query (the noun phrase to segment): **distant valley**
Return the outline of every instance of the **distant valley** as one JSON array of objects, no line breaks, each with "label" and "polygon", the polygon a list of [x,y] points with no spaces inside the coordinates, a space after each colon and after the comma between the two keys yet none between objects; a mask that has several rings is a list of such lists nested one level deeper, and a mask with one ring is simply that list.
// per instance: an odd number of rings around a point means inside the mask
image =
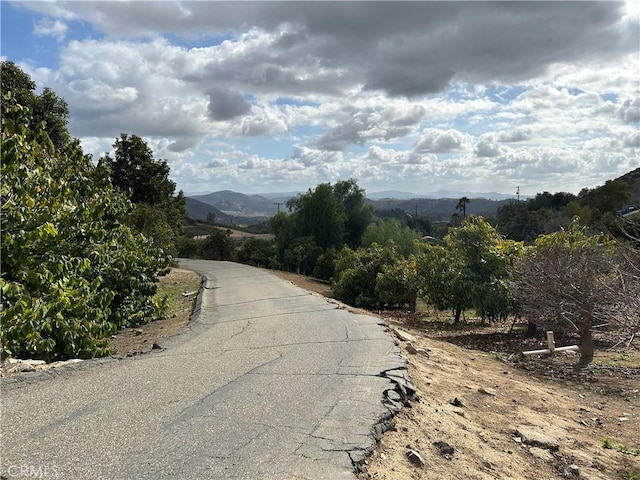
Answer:
[{"label": "distant valley", "polygon": [[[248,195],[227,190],[210,193],[188,196],[186,200],[187,216],[194,220],[204,221],[213,217],[216,223],[232,226],[249,226],[264,222],[281,210],[287,212],[286,201],[297,194],[292,192],[260,195],[256,194]],[[448,220],[454,212],[459,198],[466,196],[472,200],[467,206],[467,214],[494,215],[500,206],[516,199],[496,199],[509,196],[493,193],[436,192],[433,194],[419,195],[408,192],[387,191],[368,194],[368,201],[378,210],[400,209],[413,215],[418,211],[418,215],[425,216],[433,220]]]},{"label": "distant valley", "polygon": [[[249,226],[263,223],[279,211],[287,211],[286,200],[296,196],[296,192],[260,194],[248,195],[228,190],[216,192],[186,196],[187,217],[193,220],[205,221],[212,218],[219,224],[230,226]],[[501,206],[518,200],[513,196],[491,192],[487,193],[471,192],[441,191],[421,195],[403,191],[384,191],[367,194],[368,200],[378,211],[400,209],[411,215],[417,214],[433,221],[449,221],[456,210],[459,198],[466,197],[471,200],[466,206],[466,214],[493,216]],[[626,182],[632,195],[629,205],[640,205],[640,167],[618,178]],[[521,201],[530,198],[522,196]]]}]

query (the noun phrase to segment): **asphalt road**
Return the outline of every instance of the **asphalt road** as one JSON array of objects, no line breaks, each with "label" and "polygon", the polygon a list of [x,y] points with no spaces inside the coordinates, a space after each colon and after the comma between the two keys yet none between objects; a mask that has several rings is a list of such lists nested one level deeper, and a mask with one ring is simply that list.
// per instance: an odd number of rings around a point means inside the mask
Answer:
[{"label": "asphalt road", "polygon": [[127,359],[83,362],[82,367],[25,377],[20,381],[3,379],[1,395],[2,408],[1,469],[3,478],[114,479],[132,480],[141,479],[354,479],[353,464],[374,446],[373,427],[389,413],[381,399],[395,384],[380,372],[402,375],[405,364],[396,346],[375,317],[355,314],[261,270],[234,263],[184,260],[180,266],[198,271],[207,278],[196,314],[189,328],[163,345],[166,349]]}]

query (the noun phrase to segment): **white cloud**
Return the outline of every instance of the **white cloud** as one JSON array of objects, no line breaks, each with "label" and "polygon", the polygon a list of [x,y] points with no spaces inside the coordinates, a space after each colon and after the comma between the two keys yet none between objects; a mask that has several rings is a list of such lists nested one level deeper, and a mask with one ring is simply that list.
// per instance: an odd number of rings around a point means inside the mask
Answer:
[{"label": "white cloud", "polygon": [[441,153],[465,150],[469,148],[471,141],[471,137],[463,133],[452,129],[448,130],[430,129],[425,130],[414,146],[414,151],[418,152],[435,153]]},{"label": "white cloud", "polygon": [[[27,2],[23,6],[46,14],[34,33],[75,39],[60,45],[59,66],[46,68],[30,63],[29,70],[39,85],[47,84],[69,103],[71,133],[81,137],[87,151],[99,152],[123,131],[147,138],[159,158],[168,158],[180,188],[196,190],[226,186],[253,191],[299,188],[353,176],[370,185],[388,189],[392,183],[426,191],[436,183],[500,186],[552,184],[576,191],[601,174],[600,182],[637,166],[640,107],[637,9],[629,2],[516,2],[496,4],[492,2],[255,2],[249,8],[242,2],[164,2],[143,2]],[[74,33],[79,21],[88,23],[106,37],[76,38]]]},{"label": "white cloud", "polygon": [[68,29],[67,24],[59,20],[54,20],[46,18],[35,23],[33,31],[34,34],[40,36],[53,36],[56,40],[61,41],[63,40],[66,34]]}]

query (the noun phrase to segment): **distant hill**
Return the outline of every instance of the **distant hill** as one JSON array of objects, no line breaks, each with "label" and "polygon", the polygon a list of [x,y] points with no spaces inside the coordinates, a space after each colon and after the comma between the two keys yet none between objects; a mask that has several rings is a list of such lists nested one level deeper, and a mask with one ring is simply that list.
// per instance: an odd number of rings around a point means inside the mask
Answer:
[{"label": "distant hill", "polygon": [[[424,194],[416,194],[411,192],[407,192],[391,190],[392,191],[386,191],[367,193],[367,198],[374,201],[391,199],[402,200],[407,200],[419,198],[444,199],[459,199],[463,197],[472,198],[482,198],[492,200],[499,200],[514,199],[517,197],[512,194],[505,194],[494,192],[468,192],[441,190]],[[521,196],[521,200],[529,197]]]},{"label": "distant hill", "polygon": [[[385,210],[400,209],[411,215],[415,215],[417,209],[418,215],[434,220],[450,220],[452,215],[457,212],[456,208],[459,199],[443,198],[438,199],[424,198],[415,198],[410,200],[394,199],[387,199],[370,201],[376,210]],[[470,202],[466,206],[466,214],[471,215],[494,216],[500,207],[516,200],[512,199],[508,200],[490,200],[482,198],[470,198]]]},{"label": "distant hill", "polygon": [[202,195],[192,196],[191,198],[203,203],[208,204],[216,208],[222,212],[235,217],[252,216],[273,216],[277,211],[277,206],[274,201],[259,195],[247,195],[227,190]]},{"label": "distant hill", "polygon": [[616,179],[617,180],[623,180],[628,186],[632,196],[629,202],[630,205],[640,206],[640,167],[634,170],[627,173]]},{"label": "distant hill", "polygon": [[[208,214],[212,213],[215,217],[215,222],[231,226],[252,225],[263,222],[275,214],[280,206],[280,211],[286,211],[284,203],[289,197],[285,194],[276,194],[271,198],[266,198],[260,195],[247,195],[227,190],[201,195],[186,197],[187,203],[187,216],[197,220],[206,220]],[[460,198],[465,195],[459,192],[448,192],[456,194],[449,198],[412,197],[408,199],[389,198],[375,199],[368,198],[367,201],[373,205],[375,209],[389,209],[399,208],[410,214],[414,214],[417,206],[419,215],[428,217],[432,219],[449,220],[456,211],[455,208]],[[467,216],[472,214],[488,216],[494,216],[500,206],[515,200],[492,200],[484,198],[469,197],[471,200],[466,209]],[[404,192],[380,192],[400,194]]]},{"label": "distant hill", "polygon": [[215,222],[226,223],[232,223],[233,217],[224,213],[213,206],[190,197],[186,197],[186,209],[187,217],[196,220],[206,220],[210,213],[215,217]]},{"label": "distant hill", "polygon": [[[217,202],[217,205],[228,208],[232,207],[236,209],[224,211],[208,203],[204,202],[192,197],[186,197],[186,216],[194,220],[206,221],[210,213],[214,216],[214,220],[216,224],[227,226],[239,226],[237,227],[256,225],[264,222],[273,215],[259,212],[253,212],[241,206],[241,204],[235,204],[232,199],[227,201],[223,198]],[[233,198],[238,198],[236,192],[231,192]]]}]

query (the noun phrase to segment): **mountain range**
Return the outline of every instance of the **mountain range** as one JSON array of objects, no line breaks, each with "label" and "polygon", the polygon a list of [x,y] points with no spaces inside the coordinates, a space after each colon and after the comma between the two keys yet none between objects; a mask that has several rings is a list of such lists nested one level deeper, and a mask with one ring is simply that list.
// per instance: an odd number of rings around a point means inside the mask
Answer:
[{"label": "mountain range", "polygon": [[[248,195],[229,190],[186,196],[187,217],[196,220],[205,220],[212,215],[217,223],[232,226],[247,226],[264,222],[279,211],[287,211],[285,204],[288,199],[296,196],[298,192],[259,194]],[[442,190],[426,194],[416,194],[411,192],[387,191],[368,193],[367,200],[378,210],[402,209],[408,213],[426,216],[433,220],[448,220],[454,212],[459,198],[466,197],[471,200],[466,207],[466,213],[489,216],[494,215],[501,206],[515,200],[517,196],[492,192],[485,193],[472,192],[446,191]],[[640,205],[640,167],[618,178],[626,182],[632,195],[630,205]],[[520,198],[525,200],[531,197],[521,196]]]}]

